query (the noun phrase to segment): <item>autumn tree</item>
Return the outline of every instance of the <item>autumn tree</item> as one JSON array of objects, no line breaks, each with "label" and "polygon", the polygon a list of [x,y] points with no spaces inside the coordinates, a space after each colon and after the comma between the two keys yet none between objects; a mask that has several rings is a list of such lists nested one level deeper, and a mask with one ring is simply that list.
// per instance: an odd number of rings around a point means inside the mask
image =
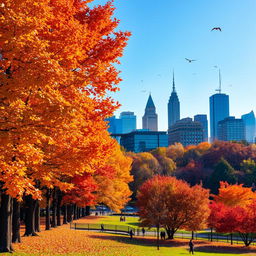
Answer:
[{"label": "autumn tree", "polygon": [[184,148],[182,144],[180,143],[176,143],[173,145],[171,145],[167,147],[166,151],[166,155],[169,159],[170,158],[176,162],[176,160],[183,157],[184,152]]},{"label": "autumn tree", "polygon": [[[70,188],[65,176],[80,175],[87,172],[91,172],[90,164],[99,165],[105,150],[107,155],[110,150],[101,141],[101,133],[106,129],[105,118],[111,115],[118,105],[110,98],[105,96],[107,91],[117,91],[117,85],[120,80],[115,64],[119,62],[118,58],[122,55],[129,33],[116,31],[118,20],[112,18],[114,9],[112,3],[92,8],[87,7],[90,1],[78,0],[74,1],[28,0],[23,1],[11,0],[2,0],[0,7],[0,52],[1,56],[0,63],[0,134],[0,153],[1,157],[0,164],[1,169],[0,176],[1,203],[0,216],[0,252],[11,251],[11,218],[12,198],[22,199],[25,194],[30,201],[29,206],[37,199],[41,199],[41,187],[65,189]],[[30,235],[34,233],[32,217],[29,217],[26,234]],[[35,210],[31,207],[31,213]]]},{"label": "autumn tree", "polygon": [[194,231],[205,227],[209,212],[208,203],[209,205],[209,191],[198,185],[191,187],[185,182],[172,177],[156,176],[145,182],[141,187],[138,193],[138,199],[139,215],[143,225],[151,227],[156,225],[156,220],[158,220],[159,226],[165,227],[169,239],[173,239],[174,233],[181,228],[188,230]]},{"label": "autumn tree", "polygon": [[255,219],[256,213],[256,193],[252,191],[252,188],[245,187],[241,184],[230,185],[226,182],[221,182],[220,185],[219,194],[213,196],[214,200],[210,205],[211,212],[210,216],[208,220],[210,227],[216,229],[216,231],[224,233],[231,233],[231,244],[232,242],[232,235],[234,232],[238,232],[246,246],[250,245],[250,244],[255,238],[254,234],[256,231],[256,223]]},{"label": "autumn tree", "polygon": [[160,174],[163,175],[172,175],[174,170],[176,169],[176,165],[174,161],[171,158],[167,157],[167,148],[161,147],[158,148],[153,150],[152,149],[151,153],[158,161],[161,167],[161,171]]},{"label": "autumn tree", "polygon": [[250,204],[243,207],[239,206],[227,206],[222,203],[216,203],[214,202],[210,208],[212,212],[210,216],[214,216],[214,220],[211,224],[216,230],[218,232],[227,233],[231,233],[231,244],[232,242],[232,233],[237,232],[240,236],[245,245],[245,246],[249,246],[255,239],[256,225],[255,217],[256,219],[256,202],[254,199]]},{"label": "autumn tree", "polygon": [[130,173],[131,169],[132,159],[124,154],[121,150],[117,142],[113,140],[114,144],[114,148],[112,153],[103,166],[98,166],[95,171],[93,175],[97,185],[96,199],[98,203],[102,203],[106,205],[114,211],[119,212],[124,207],[126,203],[130,200],[131,192],[128,185],[133,179]]},{"label": "autumn tree", "polygon": [[220,186],[218,195],[214,195],[213,197],[215,202],[225,204],[223,205],[230,206],[245,206],[249,204],[254,200],[256,199],[256,195],[252,190],[252,188],[244,187],[243,184],[236,184],[232,185],[227,182],[220,182]]},{"label": "autumn tree", "polygon": [[129,184],[131,191],[133,192],[132,197],[133,200],[137,200],[136,199],[137,192],[140,186],[147,180],[151,178],[155,175],[160,174],[161,168],[161,167],[157,159],[149,152],[135,153],[129,152],[128,151],[127,156],[131,157],[132,161],[132,166],[131,173],[134,177],[133,181]]}]

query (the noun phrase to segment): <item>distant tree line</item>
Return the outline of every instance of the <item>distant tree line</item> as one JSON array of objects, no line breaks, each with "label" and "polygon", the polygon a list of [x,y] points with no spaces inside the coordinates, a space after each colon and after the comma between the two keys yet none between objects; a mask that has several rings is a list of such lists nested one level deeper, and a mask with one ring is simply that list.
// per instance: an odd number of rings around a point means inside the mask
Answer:
[{"label": "distant tree line", "polygon": [[253,187],[256,183],[256,144],[248,145],[240,143],[217,141],[213,143],[204,142],[196,146],[190,146],[184,147],[179,143],[167,147],[158,148],[150,152],[136,153],[128,152],[127,155],[133,158],[131,174],[134,176],[134,181],[130,184],[130,188],[133,192],[132,199],[136,200],[137,189],[148,179],[156,175],[171,176],[184,180],[191,185],[202,184],[203,187],[210,189],[210,192],[216,194],[218,191],[220,181],[226,181],[230,184],[243,184],[248,187]]}]

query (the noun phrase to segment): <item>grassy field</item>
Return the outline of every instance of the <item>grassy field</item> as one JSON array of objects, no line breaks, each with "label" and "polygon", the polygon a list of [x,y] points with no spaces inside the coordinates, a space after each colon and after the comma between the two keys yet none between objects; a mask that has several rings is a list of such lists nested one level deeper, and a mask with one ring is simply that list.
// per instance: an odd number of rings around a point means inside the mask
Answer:
[{"label": "grassy field", "polygon": [[[11,255],[29,255],[33,256],[38,255],[69,255],[102,256],[165,256],[188,255],[188,240],[175,239],[174,241],[165,240],[161,242],[159,252],[156,247],[156,238],[149,238],[135,237],[132,239],[124,235],[108,234],[101,232],[97,232],[77,230],[70,230],[68,225],[64,225],[49,231],[44,231],[40,232],[38,237],[23,237],[21,244],[14,244],[15,252]],[[246,248],[240,245],[229,246],[228,244],[216,243],[210,243],[206,241],[195,241],[195,255],[204,256],[214,255],[219,256],[244,255],[249,256],[256,255],[256,247]],[[84,219],[78,220],[77,223],[97,223],[101,222],[115,224],[116,223],[120,224],[118,217],[111,218],[99,217],[90,217]],[[134,223],[134,219],[130,216],[124,224],[130,223]]]}]

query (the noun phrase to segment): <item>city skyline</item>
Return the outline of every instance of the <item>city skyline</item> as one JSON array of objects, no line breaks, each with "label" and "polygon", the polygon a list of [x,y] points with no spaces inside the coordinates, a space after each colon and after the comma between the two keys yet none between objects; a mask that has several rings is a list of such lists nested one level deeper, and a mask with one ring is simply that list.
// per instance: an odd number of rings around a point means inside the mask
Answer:
[{"label": "city skyline", "polygon": [[[218,86],[218,67],[222,72],[222,91],[230,96],[230,115],[238,117],[255,109],[254,96],[256,92],[256,74],[255,70],[256,64],[256,20],[255,15],[256,1],[250,0],[244,2],[233,0],[207,2],[203,0],[192,1],[162,0],[160,4],[156,4],[152,1],[115,0],[114,4],[117,8],[114,16],[120,19],[120,29],[131,31],[132,35],[129,41],[123,57],[119,60],[123,64],[118,67],[121,71],[121,77],[124,81],[120,83],[120,92],[111,95],[123,105],[115,114],[128,110],[135,112],[139,121],[142,117],[149,93],[152,94],[159,118],[159,130],[167,130],[167,112],[166,103],[170,97],[172,85],[172,71],[174,68],[175,74],[176,89],[181,103],[180,111],[181,117],[192,117],[197,114],[209,114],[209,97],[214,94]],[[210,30],[216,26],[222,28],[222,32]],[[95,4],[105,4],[106,0],[97,0]],[[184,59],[197,59],[191,63]],[[142,127],[138,121],[138,128]]]}]

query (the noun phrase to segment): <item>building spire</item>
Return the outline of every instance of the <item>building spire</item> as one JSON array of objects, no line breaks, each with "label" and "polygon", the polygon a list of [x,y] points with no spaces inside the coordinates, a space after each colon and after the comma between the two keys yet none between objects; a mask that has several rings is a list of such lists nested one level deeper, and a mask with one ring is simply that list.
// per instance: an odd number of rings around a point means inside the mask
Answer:
[{"label": "building spire", "polygon": [[222,84],[221,77],[221,72],[219,68],[219,91],[221,94],[221,88]]},{"label": "building spire", "polygon": [[215,90],[220,93],[221,93],[222,82],[221,79],[221,72],[219,68],[219,88]]},{"label": "building spire", "polygon": [[175,83],[174,70],[173,71],[173,85],[172,89],[173,87],[173,92],[175,92]]}]

